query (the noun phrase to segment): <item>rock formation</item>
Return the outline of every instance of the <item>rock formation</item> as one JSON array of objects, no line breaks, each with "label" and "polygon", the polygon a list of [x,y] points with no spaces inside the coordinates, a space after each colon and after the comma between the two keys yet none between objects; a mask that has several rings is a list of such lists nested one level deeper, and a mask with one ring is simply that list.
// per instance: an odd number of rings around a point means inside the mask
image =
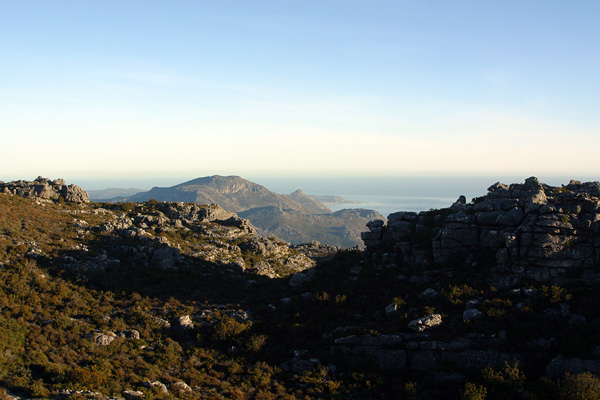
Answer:
[{"label": "rock formation", "polygon": [[51,180],[40,176],[32,182],[30,181],[19,180],[6,183],[0,181],[0,193],[8,193],[24,197],[57,200],[62,197],[67,202],[83,203],[88,202],[88,194],[83,189],[76,185],[67,185],[64,179]]},{"label": "rock formation", "polygon": [[387,224],[380,220],[367,223],[369,230],[361,235],[368,249],[386,249],[388,259],[395,263],[410,265],[447,264],[453,267],[468,265],[475,267],[484,264],[493,264],[491,280],[496,279],[498,284],[513,285],[525,278],[529,278],[541,281],[564,281],[569,276],[576,276],[580,279],[598,280],[600,276],[595,266],[600,262],[600,242],[597,237],[600,230],[600,182],[581,183],[573,180],[567,186],[553,187],[539,182],[537,178],[531,177],[522,184],[505,185],[497,182],[488,189],[489,193],[467,204],[463,196],[449,208],[418,213],[410,212],[397,212],[389,215]]}]

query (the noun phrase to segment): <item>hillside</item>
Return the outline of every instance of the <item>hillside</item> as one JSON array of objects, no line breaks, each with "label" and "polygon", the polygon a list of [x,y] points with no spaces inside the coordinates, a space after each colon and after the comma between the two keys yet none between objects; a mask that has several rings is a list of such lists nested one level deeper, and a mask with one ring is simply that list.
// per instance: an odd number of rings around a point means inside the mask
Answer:
[{"label": "hillside", "polygon": [[[600,214],[600,184],[572,182],[563,187],[551,187],[531,179],[522,184],[491,186],[488,195],[468,203],[462,198],[449,208],[420,213],[397,213],[386,223],[374,220],[365,234],[367,250],[338,251],[314,244],[294,246],[258,236],[244,220],[219,207],[184,203],[87,203],[85,196],[55,197],[65,185],[60,181],[0,183],[0,364],[0,398],[8,398],[7,391],[25,398],[226,399],[595,399],[600,391],[600,296],[598,222]],[[67,194],[81,192],[70,184]],[[481,241],[497,235],[506,240]]]},{"label": "hillside", "polygon": [[134,202],[151,200],[178,202],[194,202],[200,204],[217,204],[226,210],[240,214],[247,219],[265,236],[275,236],[290,243],[299,244],[313,240],[317,240],[325,244],[346,248],[358,245],[362,246],[360,235],[366,223],[374,219],[380,219],[384,217],[374,211],[366,212],[362,210],[344,210],[344,213],[333,213],[325,206],[299,190],[287,195],[282,195],[269,191],[265,187],[236,176],[212,176],[197,179],[167,188],[154,188],[147,192],[139,193],[126,199]]}]

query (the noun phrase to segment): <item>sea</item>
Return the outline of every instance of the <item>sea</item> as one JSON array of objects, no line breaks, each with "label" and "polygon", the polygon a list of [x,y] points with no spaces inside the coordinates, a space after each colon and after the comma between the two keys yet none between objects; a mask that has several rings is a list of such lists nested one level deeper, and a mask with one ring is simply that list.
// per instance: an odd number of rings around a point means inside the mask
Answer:
[{"label": "sea", "polygon": [[[400,211],[412,211],[416,212],[449,207],[463,194],[469,202],[476,197],[482,196],[488,193],[488,188],[498,181],[506,184],[517,183],[522,183],[530,176],[398,176],[394,177],[387,176],[383,177],[337,177],[333,178],[323,177],[295,177],[289,178],[257,177],[254,181],[277,193],[290,193],[298,188],[308,195],[334,195],[342,197],[350,203],[326,204],[332,211],[350,208],[360,208],[376,210],[385,217],[392,213]],[[599,178],[583,177],[546,176],[537,178],[542,182],[555,186],[569,183],[570,179],[576,179],[582,181],[593,181]]]},{"label": "sea", "polygon": [[[412,211],[416,212],[449,207],[463,194],[469,202],[473,198],[485,195],[488,187],[497,182],[508,183],[523,183],[528,176],[385,176],[303,177],[243,176],[243,178],[259,184],[276,193],[287,194],[300,189],[307,195],[319,195],[342,196],[348,203],[326,204],[332,211],[353,208],[374,209],[386,217],[391,213],[401,211]],[[85,189],[103,189],[111,187],[135,187],[146,190],[155,186],[170,187],[197,177],[191,177],[175,178],[156,180],[147,179],[141,180],[83,180],[78,184]],[[582,176],[569,177],[561,176],[538,176],[540,181],[553,186],[567,185],[570,179],[576,179],[583,182],[598,180],[598,178]]]}]

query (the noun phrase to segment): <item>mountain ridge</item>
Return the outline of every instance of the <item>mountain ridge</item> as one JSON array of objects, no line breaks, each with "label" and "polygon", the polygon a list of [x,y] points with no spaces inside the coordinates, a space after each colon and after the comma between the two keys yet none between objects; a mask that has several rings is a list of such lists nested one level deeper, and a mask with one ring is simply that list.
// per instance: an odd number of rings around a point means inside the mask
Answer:
[{"label": "mountain ridge", "polygon": [[191,202],[202,204],[217,204],[228,211],[238,213],[248,219],[264,236],[276,236],[293,244],[298,244],[316,240],[321,241],[326,244],[348,248],[363,245],[360,235],[368,221],[385,218],[372,209],[368,212],[350,209],[334,213],[322,203],[307,195],[300,189],[284,195],[273,192],[261,185],[237,176],[226,176],[214,175],[198,178],[169,187],[154,187],[149,191],[130,196],[122,201],[141,202],[153,199],[160,201]]}]

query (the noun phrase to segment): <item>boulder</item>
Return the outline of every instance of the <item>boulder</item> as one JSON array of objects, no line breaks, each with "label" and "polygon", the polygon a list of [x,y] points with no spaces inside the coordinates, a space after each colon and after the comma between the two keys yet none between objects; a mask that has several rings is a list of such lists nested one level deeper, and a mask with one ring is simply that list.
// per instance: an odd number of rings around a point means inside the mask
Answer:
[{"label": "boulder", "polygon": [[193,389],[187,384],[184,382],[180,381],[174,383],[170,385],[170,391],[176,394],[192,393]]},{"label": "boulder", "polygon": [[410,329],[417,332],[422,332],[429,329],[434,328],[442,324],[442,318],[440,314],[432,314],[434,315],[425,316],[409,322],[408,327]]},{"label": "boulder", "polygon": [[194,324],[192,320],[189,315],[183,315],[185,316],[180,316],[174,319],[171,325],[172,328],[176,330],[181,332],[193,329],[194,328]]},{"label": "boulder", "polygon": [[478,310],[474,308],[466,309],[463,313],[463,322],[467,322],[484,319],[485,315],[485,314]]},{"label": "boulder", "polygon": [[166,385],[161,382],[157,381],[147,381],[142,383],[145,387],[149,388],[161,394],[165,395],[169,394],[169,392]]}]

